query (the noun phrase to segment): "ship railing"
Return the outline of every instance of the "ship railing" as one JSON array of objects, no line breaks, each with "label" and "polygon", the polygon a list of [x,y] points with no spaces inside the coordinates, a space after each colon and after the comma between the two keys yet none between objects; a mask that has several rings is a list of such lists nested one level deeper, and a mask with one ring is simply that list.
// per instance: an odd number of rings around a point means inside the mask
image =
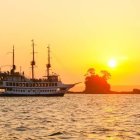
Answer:
[{"label": "ship railing", "polygon": [[59,80],[57,79],[30,79],[31,81],[36,82],[59,82]]}]

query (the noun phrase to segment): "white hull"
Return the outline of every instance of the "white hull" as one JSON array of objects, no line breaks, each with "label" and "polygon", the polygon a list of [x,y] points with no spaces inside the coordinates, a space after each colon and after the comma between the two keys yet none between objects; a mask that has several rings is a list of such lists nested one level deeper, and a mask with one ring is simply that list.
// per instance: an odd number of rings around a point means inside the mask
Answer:
[{"label": "white hull", "polygon": [[[0,96],[63,96],[68,90],[70,88],[74,86],[74,84],[67,85],[65,84],[60,83],[62,82],[58,82],[55,84],[51,83],[51,84],[47,82],[46,83],[44,82],[33,82],[35,83],[29,82],[14,82],[4,81],[3,84],[3,89],[1,90],[4,90],[0,92]],[[28,86],[30,85],[31,87]],[[41,86],[42,84],[42,88]],[[46,86],[47,84],[47,88]]]}]

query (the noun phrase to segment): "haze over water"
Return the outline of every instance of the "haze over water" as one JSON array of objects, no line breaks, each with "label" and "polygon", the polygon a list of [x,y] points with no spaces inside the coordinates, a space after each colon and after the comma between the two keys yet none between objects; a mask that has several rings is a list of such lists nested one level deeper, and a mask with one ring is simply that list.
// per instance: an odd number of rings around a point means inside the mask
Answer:
[{"label": "haze over water", "polygon": [[96,95],[71,95],[67,94],[63,97],[49,97],[51,98],[43,97],[16,97],[10,98],[6,97],[0,98],[0,134],[0,140],[18,140],[16,139],[24,140],[34,140],[38,139],[40,140],[53,139],[51,140],[59,139],[82,140],[118,140],[136,140],[140,139],[140,114],[139,110],[140,106],[140,95],[114,95]]}]

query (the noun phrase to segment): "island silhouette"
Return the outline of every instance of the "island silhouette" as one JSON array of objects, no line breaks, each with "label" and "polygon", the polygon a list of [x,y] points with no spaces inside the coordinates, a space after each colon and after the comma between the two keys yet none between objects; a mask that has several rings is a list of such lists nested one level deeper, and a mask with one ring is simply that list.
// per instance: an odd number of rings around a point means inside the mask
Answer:
[{"label": "island silhouette", "polygon": [[108,83],[108,79],[110,79],[111,75],[108,71],[104,70],[101,71],[102,76],[101,74],[101,76],[97,74],[96,73],[94,68],[89,68],[91,69],[88,69],[85,80],[85,89],[84,93],[89,93],[96,94],[103,93],[101,94],[109,93],[111,88],[110,84]]},{"label": "island silhouette", "polygon": [[68,93],[74,94],[72,93],[81,94],[140,94],[140,89],[135,88],[130,91],[115,91],[111,90],[111,86],[108,82],[108,80],[111,78],[111,74],[107,71],[105,70],[101,70],[101,74],[100,75],[96,73],[94,68],[89,68],[87,71],[86,75],[85,73],[85,80],[84,85],[85,83],[85,87],[84,91],[78,92],[69,91]]}]

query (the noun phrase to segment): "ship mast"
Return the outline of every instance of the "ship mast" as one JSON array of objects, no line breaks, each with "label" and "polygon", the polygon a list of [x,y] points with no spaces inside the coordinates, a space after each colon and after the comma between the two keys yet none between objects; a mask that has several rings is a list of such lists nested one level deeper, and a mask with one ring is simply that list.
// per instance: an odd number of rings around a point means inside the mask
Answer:
[{"label": "ship mast", "polygon": [[50,47],[48,45],[47,49],[48,47],[48,64],[46,65],[47,69],[47,77],[51,76],[50,75],[50,66],[51,68],[50,59]]},{"label": "ship mast", "polygon": [[34,71],[35,61],[34,52],[35,54],[34,49],[34,40],[32,40],[32,46],[33,50],[32,55],[33,53],[33,58],[31,62],[32,70],[32,79],[34,79]]},{"label": "ship mast", "polygon": [[15,57],[14,44],[13,46],[13,50],[12,55],[13,53],[12,58],[13,62],[11,63],[13,63],[11,73],[13,74],[14,73],[16,68],[15,63]]}]

